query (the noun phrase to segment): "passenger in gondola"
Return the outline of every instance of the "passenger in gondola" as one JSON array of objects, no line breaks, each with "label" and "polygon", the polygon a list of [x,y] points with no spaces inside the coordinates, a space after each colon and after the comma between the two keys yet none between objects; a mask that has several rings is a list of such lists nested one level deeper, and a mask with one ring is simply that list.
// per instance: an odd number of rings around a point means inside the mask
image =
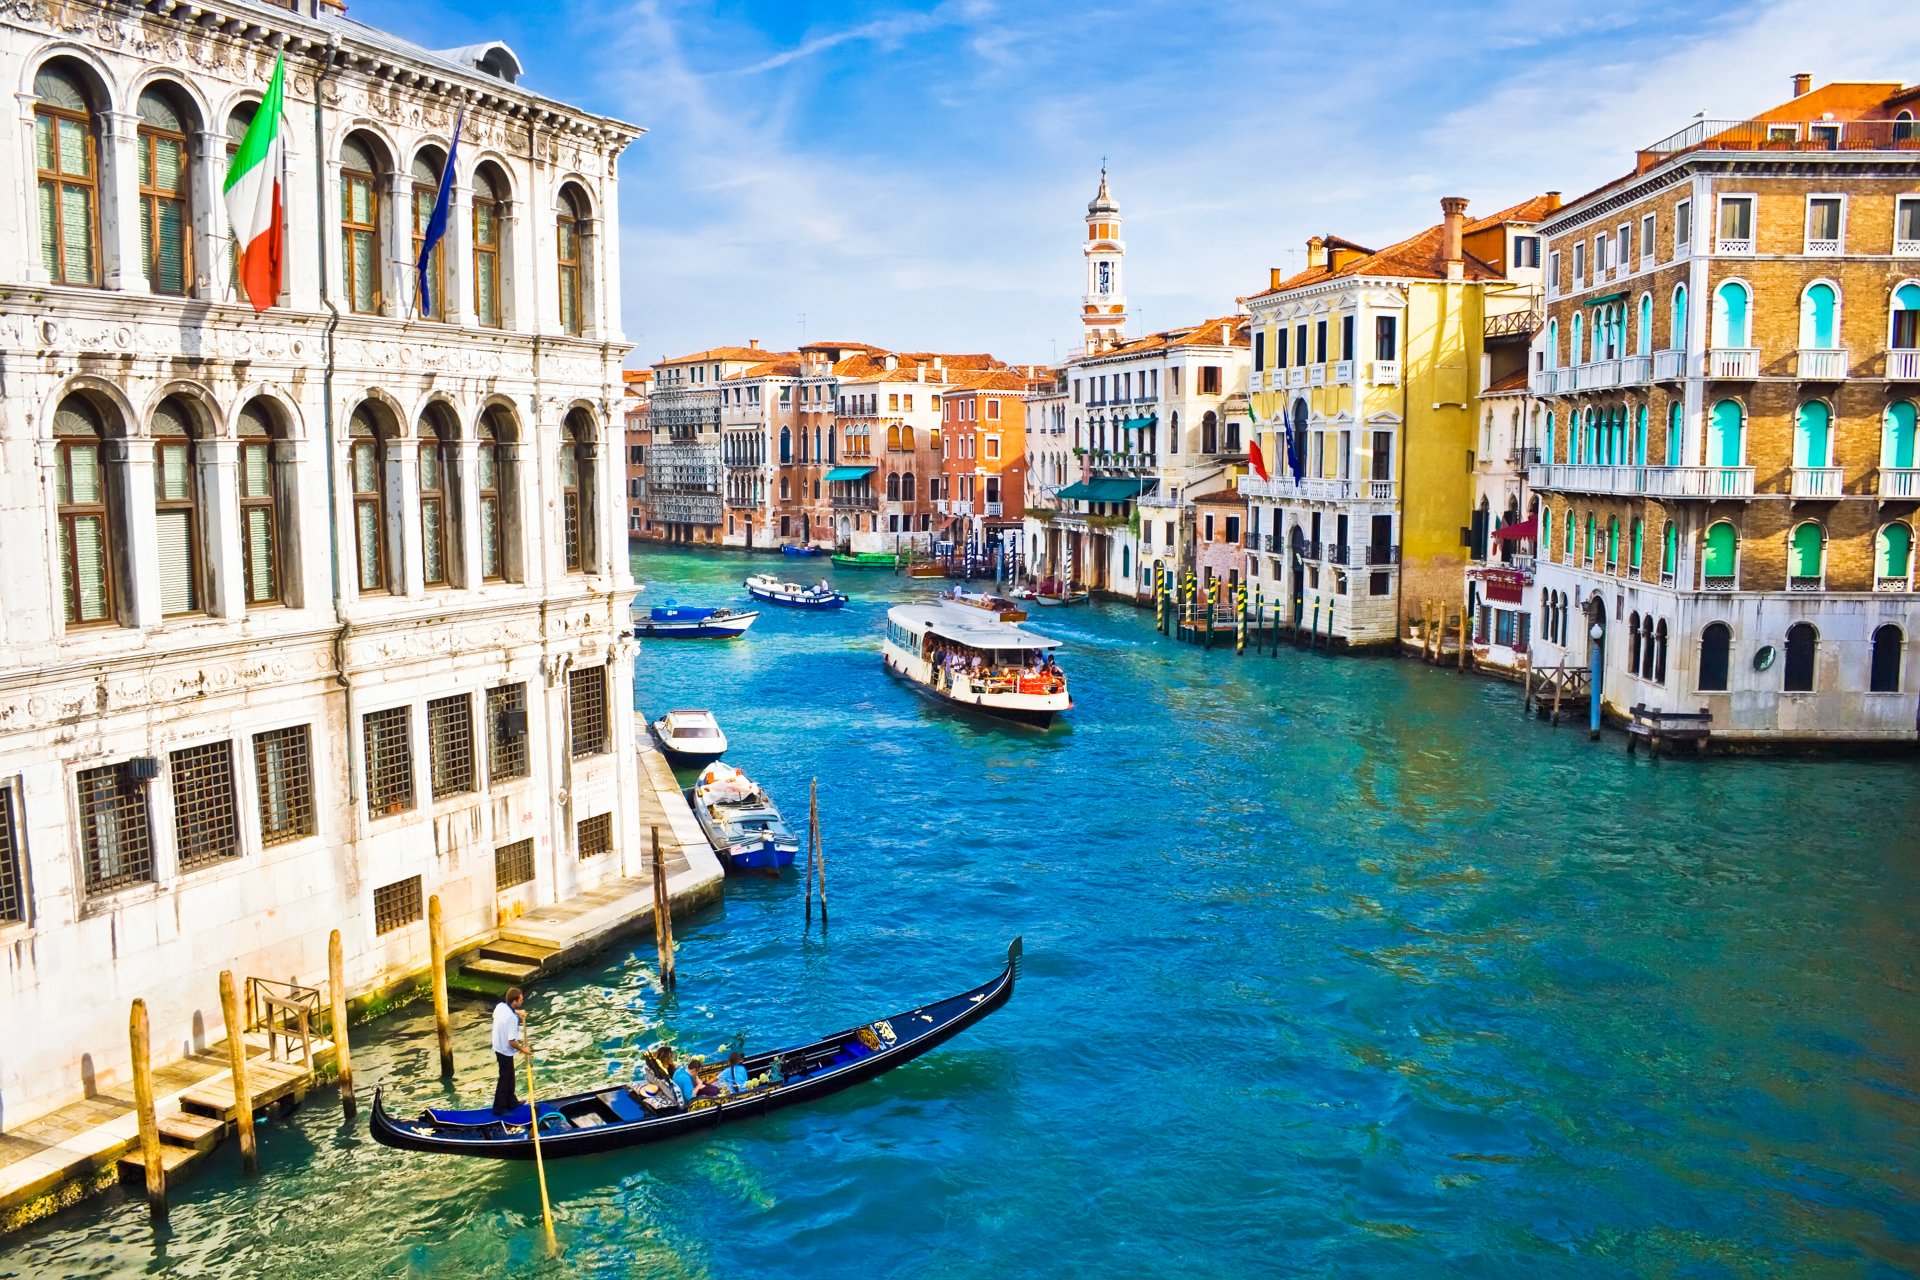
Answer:
[{"label": "passenger in gondola", "polygon": [[727,1057],[727,1064],[718,1077],[718,1085],[726,1094],[737,1094],[745,1091],[748,1083],[748,1075],[743,1054],[737,1050],[732,1050]]}]

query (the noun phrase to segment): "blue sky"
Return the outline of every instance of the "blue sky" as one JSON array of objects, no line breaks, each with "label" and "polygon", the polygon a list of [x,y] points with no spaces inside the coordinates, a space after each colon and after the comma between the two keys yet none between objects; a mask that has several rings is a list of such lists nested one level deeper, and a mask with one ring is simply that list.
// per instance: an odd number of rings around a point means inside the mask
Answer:
[{"label": "blue sky", "polygon": [[1575,195],[1627,169],[1634,148],[1681,127],[1698,112],[1741,117],[1787,99],[1795,70],[1827,79],[1920,79],[1920,27],[1912,0],[1755,0],[1751,2],[1439,0],[1424,4],[1131,0],[1069,5],[1042,0],[940,0],[935,4],[677,3],[673,0],[350,0],[351,15],[436,49],[500,37],[521,54],[530,88],[649,128],[621,160],[622,310],[633,363],[752,337],[781,348],[807,337],[863,340],[903,349],[988,350],[1013,361],[1044,361],[1076,344],[1082,221],[1104,155],[1123,214],[1134,333],[1231,312],[1234,297],[1264,287],[1268,267],[1298,268],[1305,237],[1328,230],[1368,245],[1388,244],[1438,219],[1438,197],[1463,194],[1483,213],[1551,188]]}]

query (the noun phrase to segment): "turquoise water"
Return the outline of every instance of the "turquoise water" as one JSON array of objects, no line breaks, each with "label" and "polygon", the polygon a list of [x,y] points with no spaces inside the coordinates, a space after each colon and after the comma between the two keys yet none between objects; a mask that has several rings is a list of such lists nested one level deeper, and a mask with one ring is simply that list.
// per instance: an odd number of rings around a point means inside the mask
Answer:
[{"label": "turquoise water", "polygon": [[[177,1190],[171,1232],[156,1240],[140,1204],[118,1193],[0,1243],[0,1274],[863,1276],[1253,1275],[1890,1276],[1920,1270],[1920,989],[1914,941],[1920,906],[1920,796],[1911,762],[1659,761],[1521,718],[1517,690],[1395,661],[1207,653],[1155,637],[1149,616],[1116,606],[1035,612],[1034,627],[1061,640],[1077,707],[1046,735],[955,716],[886,676],[876,646],[886,603],[920,593],[885,573],[838,571],[857,603],[836,616],[773,611],[740,643],[647,643],[640,658],[642,706],[705,705],[719,713],[741,763],[803,822],[808,779],[819,778],[833,923],[804,933],[798,880],[735,882],[723,906],[680,921],[680,991],[665,1001],[653,986],[649,939],[538,991],[530,1003],[544,1082],[580,1088],[630,1068],[635,1036],[709,1048],[742,1030],[763,1047],[837,1029],[986,979],[1015,933],[1027,939],[1023,981],[1008,1008],[909,1067],[821,1103],[689,1141],[551,1166],[564,1256],[543,1261],[533,1169],[389,1152],[342,1124],[330,1094],[262,1131],[262,1178],[243,1185],[230,1149]],[[437,1097],[429,1011],[417,1006],[360,1032],[357,1072],[417,1103]],[[635,561],[650,603],[745,601],[738,581],[768,560],[649,550]],[[484,1006],[458,1006],[461,1097],[490,1092]]]}]

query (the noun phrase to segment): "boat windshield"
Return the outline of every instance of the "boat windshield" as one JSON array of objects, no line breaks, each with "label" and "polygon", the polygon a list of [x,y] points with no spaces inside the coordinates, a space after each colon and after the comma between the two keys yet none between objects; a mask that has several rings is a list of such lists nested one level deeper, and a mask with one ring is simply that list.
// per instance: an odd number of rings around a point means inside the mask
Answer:
[{"label": "boat windshield", "polygon": [[677,724],[670,726],[671,735],[680,738],[717,738],[721,736],[718,729],[710,726]]}]

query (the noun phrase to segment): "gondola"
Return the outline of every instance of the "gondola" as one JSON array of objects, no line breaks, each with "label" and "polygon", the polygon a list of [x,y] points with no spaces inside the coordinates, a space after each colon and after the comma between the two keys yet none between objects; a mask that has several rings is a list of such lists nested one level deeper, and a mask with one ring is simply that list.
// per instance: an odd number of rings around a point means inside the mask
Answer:
[{"label": "gondola", "polygon": [[[697,1101],[692,1107],[650,1113],[623,1083],[539,1102],[539,1154],[547,1160],[597,1153],[683,1136],[790,1105],[811,1102],[880,1075],[939,1045],[1005,1004],[1012,994],[1023,945],[1018,937],[1009,945],[1005,970],[994,979],[960,994],[793,1048],[747,1057],[746,1070],[756,1081],[778,1066],[779,1080],[727,1098]],[[412,1120],[395,1117],[384,1108],[383,1087],[376,1087],[371,1120],[371,1135],[383,1145],[400,1149],[498,1159],[532,1159],[534,1151],[527,1104],[500,1118],[487,1109],[457,1110],[429,1107]]]}]

